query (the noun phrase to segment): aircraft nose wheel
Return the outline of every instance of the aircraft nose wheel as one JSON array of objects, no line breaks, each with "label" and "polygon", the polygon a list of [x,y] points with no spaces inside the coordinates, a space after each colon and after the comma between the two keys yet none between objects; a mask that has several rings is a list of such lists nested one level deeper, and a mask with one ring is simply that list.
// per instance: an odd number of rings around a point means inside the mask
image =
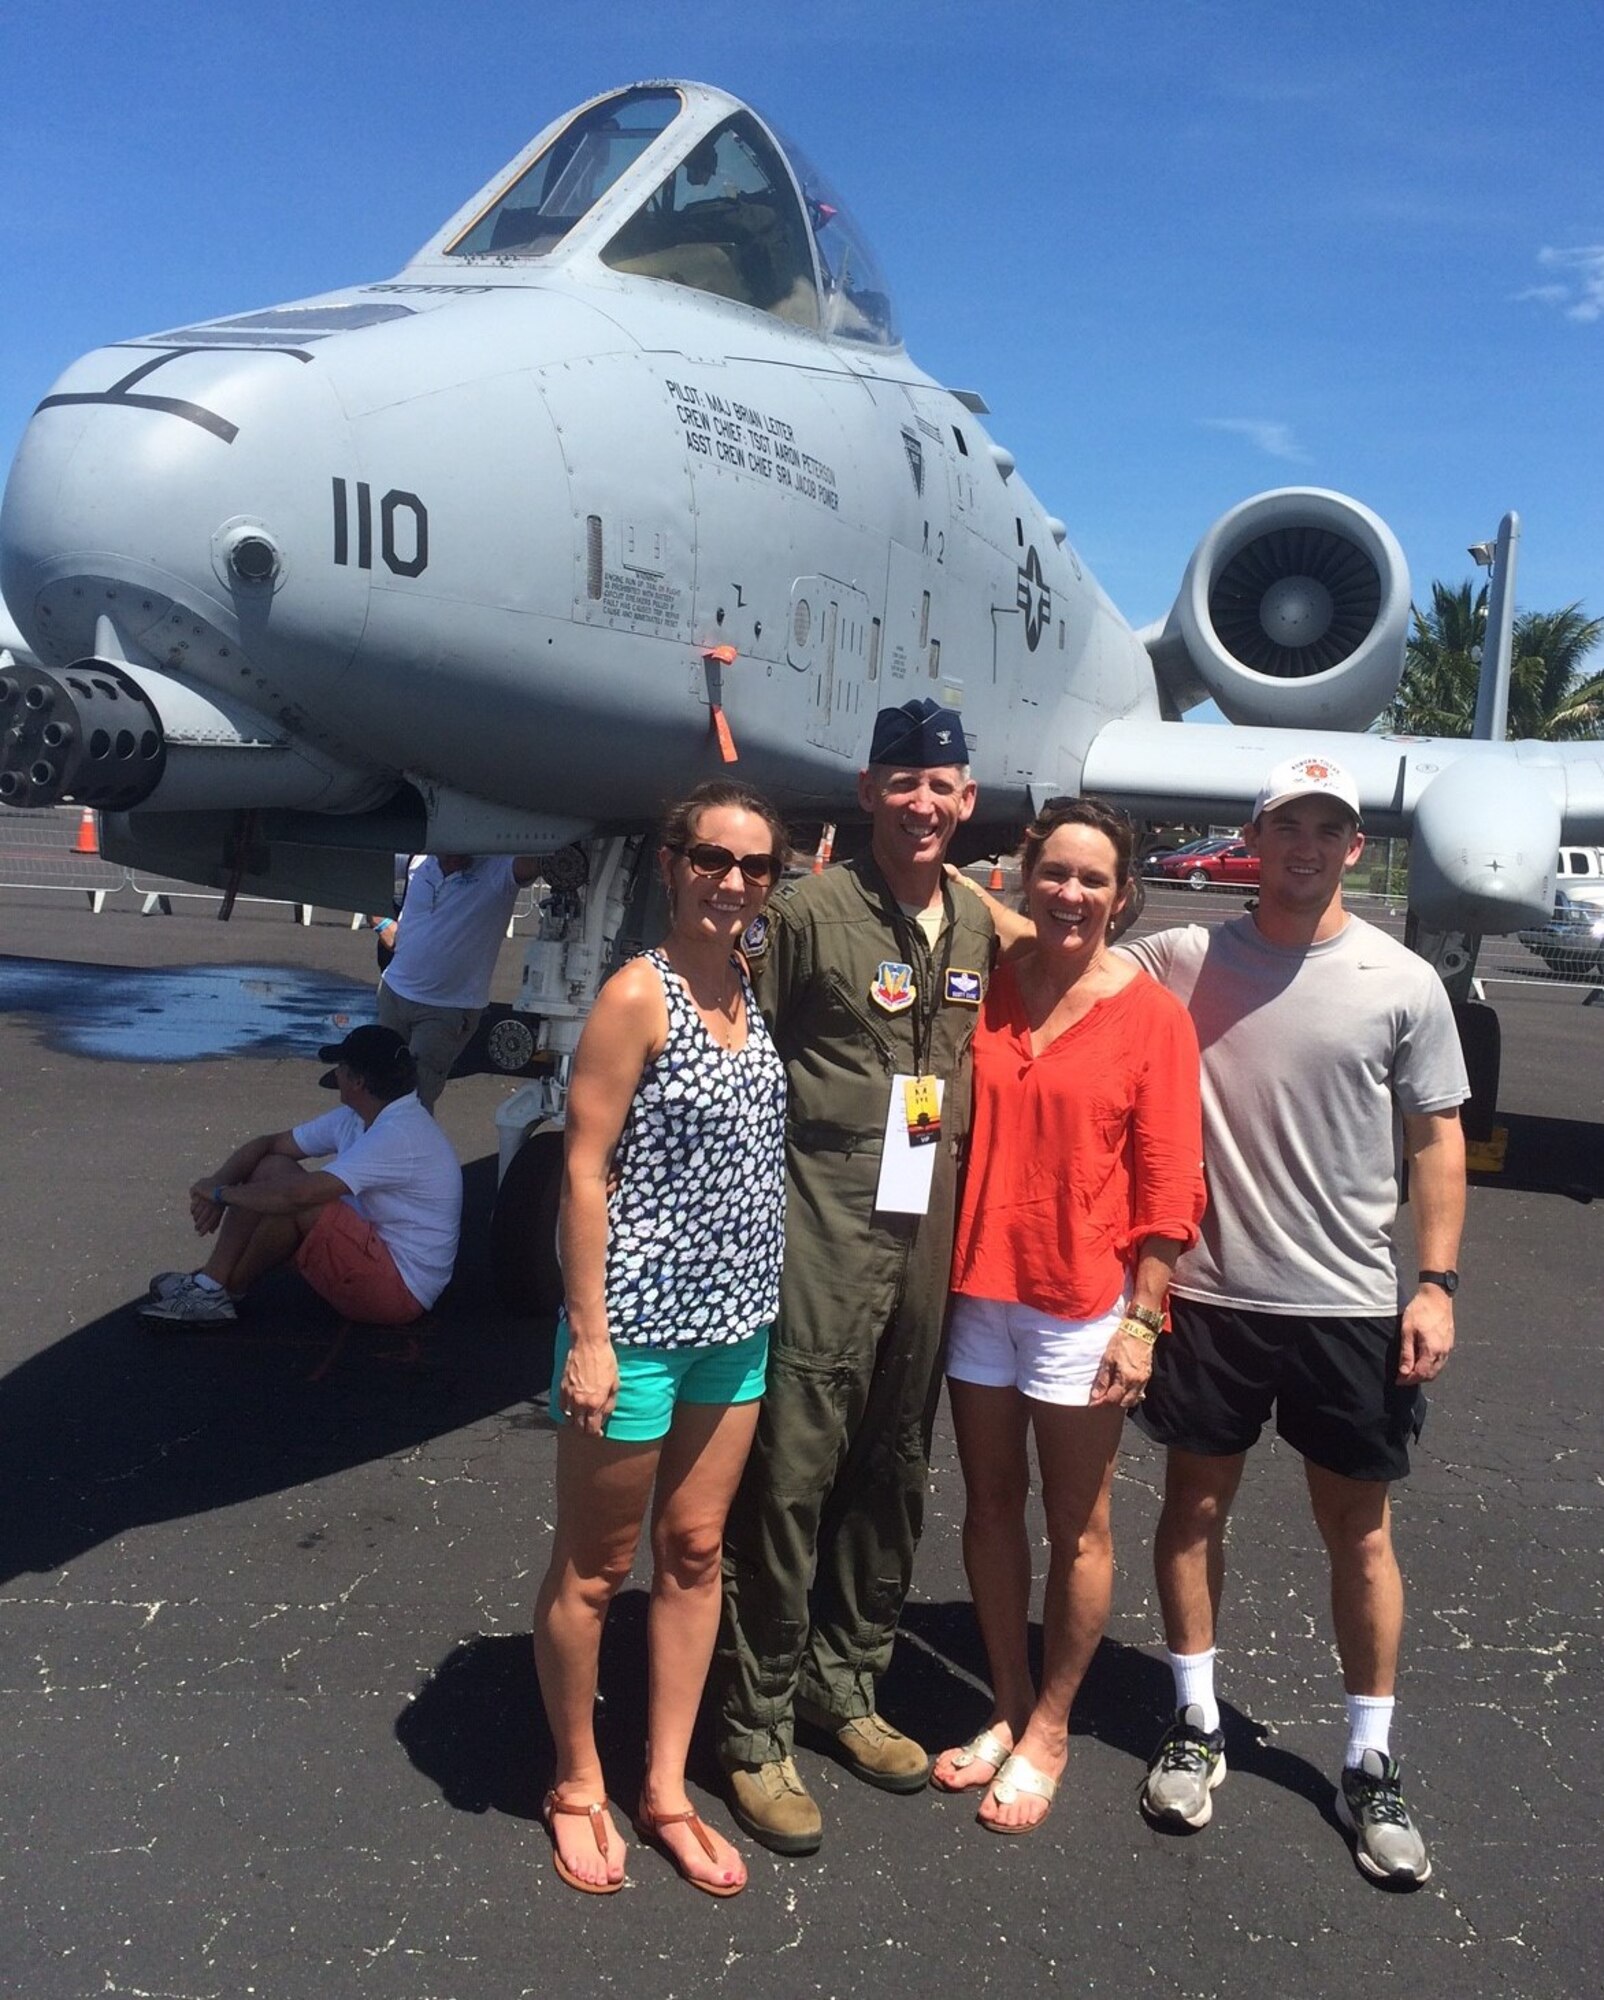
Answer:
[{"label": "aircraft nose wheel", "polygon": [[485,1044],[486,1054],[493,1068],[504,1074],[517,1074],[527,1067],[536,1053],[536,1038],[532,1027],[519,1016],[506,1016],[493,1024],[488,1031]]},{"label": "aircraft nose wheel", "polygon": [[563,1280],[557,1256],[556,1235],[563,1166],[563,1134],[553,1131],[534,1134],[514,1155],[497,1193],[490,1224],[490,1265],[497,1294],[507,1309],[540,1318],[555,1314],[563,1299]]}]

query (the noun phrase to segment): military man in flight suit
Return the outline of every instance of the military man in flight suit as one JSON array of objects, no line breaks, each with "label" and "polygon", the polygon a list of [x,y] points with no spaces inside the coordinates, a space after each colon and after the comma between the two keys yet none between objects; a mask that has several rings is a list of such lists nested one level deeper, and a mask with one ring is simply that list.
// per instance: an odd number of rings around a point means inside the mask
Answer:
[{"label": "military man in flight suit", "polygon": [[866,1781],[896,1793],[921,1790],[931,1768],[927,1752],[876,1714],[875,1682],[888,1663],[920,1533],[933,1419],[938,1397],[959,1153],[970,1120],[969,1051],[995,942],[986,906],[945,883],[943,864],[952,835],[976,806],[960,718],[927,699],[880,712],[858,795],[873,824],[870,854],[780,891],[745,941],[761,1003],[789,1072],[787,1237],[781,1304],[757,1438],[727,1527],[723,1622],[715,1667],[720,1745],[736,1819],[758,1841],[783,1854],[811,1853],[822,1840],[822,1816],[791,1761],[795,1722],[824,1734],[835,1754]]}]

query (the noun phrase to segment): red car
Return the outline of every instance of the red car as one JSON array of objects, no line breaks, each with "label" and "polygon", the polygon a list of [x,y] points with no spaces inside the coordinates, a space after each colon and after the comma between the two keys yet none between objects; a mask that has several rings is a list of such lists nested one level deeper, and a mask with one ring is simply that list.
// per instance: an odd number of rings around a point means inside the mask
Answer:
[{"label": "red car", "polygon": [[1172,882],[1184,881],[1199,891],[1212,885],[1256,887],[1260,880],[1259,859],[1240,839],[1225,842],[1208,852],[1179,853],[1153,864],[1150,872],[1154,879]]}]

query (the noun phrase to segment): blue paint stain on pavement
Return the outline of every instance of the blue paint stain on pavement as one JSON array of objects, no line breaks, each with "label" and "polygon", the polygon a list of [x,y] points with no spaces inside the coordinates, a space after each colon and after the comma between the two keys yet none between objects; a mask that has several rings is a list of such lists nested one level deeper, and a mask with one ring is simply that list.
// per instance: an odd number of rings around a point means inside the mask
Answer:
[{"label": "blue paint stain on pavement", "polygon": [[375,993],[371,983],[287,967],[266,965],[147,968],[0,957],[0,1011],[37,1015],[44,1023],[44,1039],[49,1047],[93,1059],[130,1062],[186,1062],[222,1058],[303,1055],[314,1058],[319,1045],[343,1035],[350,1026],[375,1018]]}]

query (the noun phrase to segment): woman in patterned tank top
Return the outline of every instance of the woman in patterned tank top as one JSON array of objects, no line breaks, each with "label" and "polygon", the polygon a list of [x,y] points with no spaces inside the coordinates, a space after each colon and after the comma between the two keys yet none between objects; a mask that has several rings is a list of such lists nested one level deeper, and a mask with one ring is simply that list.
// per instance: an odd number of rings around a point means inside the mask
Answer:
[{"label": "woman in patterned tank top", "polygon": [[558,1875],[575,1890],[606,1895],[622,1886],[625,1850],[609,1811],[593,1727],[601,1631],[651,1508],[648,1748],[635,1828],[698,1890],[725,1897],[745,1887],[745,1864],[729,1842],[702,1822],[685,1793],[685,1761],[717,1631],[723,1528],[756,1427],[783,1250],[785,1078],[737,949],[778,877],[788,843],[774,808],[746,786],[712,781],[667,814],[658,859],[670,903],[670,930],[660,946],[623,967],[601,991],[576,1050],[568,1104],[560,1243],[566,1290],[550,1407],[559,1426],[555,1544],[535,1608],[535,1659],[557,1759],[544,1810]]}]

